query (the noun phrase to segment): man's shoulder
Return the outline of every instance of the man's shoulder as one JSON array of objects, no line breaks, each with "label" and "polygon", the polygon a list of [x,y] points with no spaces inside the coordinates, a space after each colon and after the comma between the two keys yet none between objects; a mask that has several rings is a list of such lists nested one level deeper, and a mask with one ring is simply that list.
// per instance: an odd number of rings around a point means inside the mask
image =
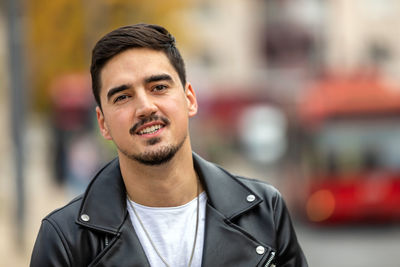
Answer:
[{"label": "man's shoulder", "polygon": [[235,174],[226,169],[219,165],[214,163],[214,165],[222,171],[229,176],[233,177],[235,179],[240,183],[251,190],[256,192],[261,192],[269,194],[275,196],[275,195],[280,196],[280,193],[276,187],[266,181],[263,181],[259,179]]},{"label": "man's shoulder", "polygon": [[75,221],[78,216],[82,201],[83,197],[83,195],[79,195],[73,199],[67,204],[57,209],[56,209],[43,218],[43,221],[48,221],[54,224],[55,223],[59,225],[61,224],[65,224],[67,222]]},{"label": "man's shoulder", "polygon": [[272,185],[267,182],[252,178],[242,176],[233,173],[216,163],[207,161],[194,153],[195,167],[203,177],[206,183],[209,193],[213,193],[215,197],[226,191],[235,192],[235,194],[252,194],[257,196],[265,201],[266,200],[274,202],[281,198],[279,191]]},{"label": "man's shoulder", "polygon": [[78,218],[84,203],[87,203],[89,197],[92,203],[93,202],[97,203],[99,201],[98,197],[104,195],[105,192],[110,191],[109,188],[114,188],[117,180],[116,178],[119,173],[119,162],[117,157],[104,165],[93,177],[83,193],[70,200],[70,202],[48,214],[43,220],[47,220],[51,221],[62,222],[66,221],[71,222],[75,222]]},{"label": "man's shoulder", "polygon": [[266,191],[271,194],[280,194],[277,188],[275,187],[271,184],[265,181],[264,181],[254,178],[244,177],[246,176],[235,175],[236,179],[237,179],[242,183],[251,189],[255,191]]},{"label": "man's shoulder", "polygon": [[263,181],[259,179],[247,177],[245,176],[232,174],[223,169],[226,172],[232,176],[240,183],[244,186],[249,189],[265,201],[272,202],[276,202],[274,201],[279,200],[282,198],[281,194],[277,188],[271,184],[266,181]]}]

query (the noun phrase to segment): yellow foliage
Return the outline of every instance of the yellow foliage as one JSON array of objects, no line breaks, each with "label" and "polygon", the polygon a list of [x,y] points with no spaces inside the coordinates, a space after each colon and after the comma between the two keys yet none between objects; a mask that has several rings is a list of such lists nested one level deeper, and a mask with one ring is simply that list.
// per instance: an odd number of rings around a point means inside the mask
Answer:
[{"label": "yellow foliage", "polygon": [[48,88],[52,80],[58,75],[69,72],[88,71],[91,48],[98,39],[105,33],[120,26],[142,22],[159,24],[165,26],[178,38],[182,31],[180,23],[176,23],[179,12],[186,5],[186,0],[152,0],[148,1],[134,0],[61,0],[54,1],[46,0],[27,1],[27,17],[29,64],[31,84],[34,94],[34,106],[40,109],[47,109],[49,105]]}]

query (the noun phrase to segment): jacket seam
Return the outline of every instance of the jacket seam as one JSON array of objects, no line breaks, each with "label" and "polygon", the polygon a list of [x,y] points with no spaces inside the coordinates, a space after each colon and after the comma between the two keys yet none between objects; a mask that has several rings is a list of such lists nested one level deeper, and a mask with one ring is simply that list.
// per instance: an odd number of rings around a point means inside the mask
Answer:
[{"label": "jacket seam", "polygon": [[47,221],[55,231],[60,239],[65,251],[66,251],[68,257],[69,265],[69,266],[73,266],[70,264],[72,263],[71,256],[72,255],[71,251],[70,251],[66,241],[65,237],[60,229],[60,228],[57,223],[49,218],[46,218],[42,221]]},{"label": "jacket seam", "polygon": [[276,190],[275,193],[273,203],[273,217],[274,229],[276,233],[277,231],[277,226],[276,217],[276,213],[278,202],[278,198],[280,197],[278,192]]},{"label": "jacket seam", "polygon": [[119,229],[118,227],[117,231],[95,225],[91,224],[83,223],[77,219],[77,220],[74,221],[79,225],[83,226],[87,228],[99,231],[105,233],[113,235],[117,235],[119,233]]}]

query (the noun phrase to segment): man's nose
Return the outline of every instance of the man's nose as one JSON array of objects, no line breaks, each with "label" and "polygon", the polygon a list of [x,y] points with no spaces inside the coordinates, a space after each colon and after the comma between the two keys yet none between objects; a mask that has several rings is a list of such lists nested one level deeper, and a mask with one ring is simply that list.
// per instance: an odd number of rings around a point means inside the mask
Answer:
[{"label": "man's nose", "polygon": [[156,113],[157,109],[157,108],[150,96],[149,97],[146,93],[142,93],[136,96],[138,97],[136,98],[137,102],[136,116],[139,118],[144,118]]}]

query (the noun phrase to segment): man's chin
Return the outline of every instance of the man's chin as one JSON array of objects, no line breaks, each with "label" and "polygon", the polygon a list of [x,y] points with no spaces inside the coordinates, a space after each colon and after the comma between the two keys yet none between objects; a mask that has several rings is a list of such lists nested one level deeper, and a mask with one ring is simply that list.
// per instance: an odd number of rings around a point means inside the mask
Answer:
[{"label": "man's chin", "polygon": [[144,165],[151,166],[157,166],[168,163],[176,154],[181,148],[185,142],[187,135],[181,140],[181,142],[175,145],[170,144],[166,145],[160,144],[161,140],[158,137],[148,140],[148,144],[147,151],[145,152],[135,154],[119,149],[124,155],[130,159],[138,162]]},{"label": "man's chin", "polygon": [[175,155],[179,149],[180,149],[181,145],[177,146],[171,146],[165,146],[153,151],[144,152],[139,154],[130,154],[122,152],[127,156],[127,157],[142,164],[149,166],[157,166],[165,164],[169,162]]},{"label": "man's chin", "polygon": [[144,158],[146,157],[139,158],[135,158],[135,160],[144,165],[149,166],[159,166],[167,163],[174,157],[172,156],[170,157],[150,157]]}]

